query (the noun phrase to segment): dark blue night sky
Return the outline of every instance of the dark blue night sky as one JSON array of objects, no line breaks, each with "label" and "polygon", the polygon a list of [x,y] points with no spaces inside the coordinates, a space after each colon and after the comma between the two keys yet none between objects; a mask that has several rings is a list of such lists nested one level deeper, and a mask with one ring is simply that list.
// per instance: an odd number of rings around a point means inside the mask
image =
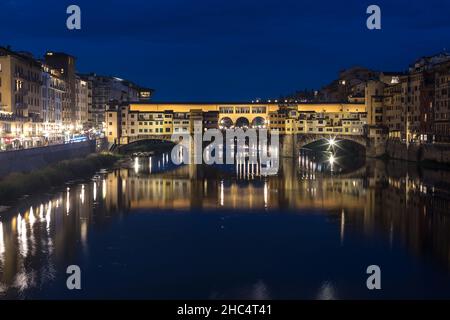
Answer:
[{"label": "dark blue night sky", "polygon": [[[335,79],[339,70],[355,65],[360,65],[375,69],[392,71],[403,70],[417,57],[436,53],[450,47],[450,0],[409,1],[405,0],[372,1],[360,0],[309,1],[291,0],[116,0],[103,1],[66,0],[0,0],[0,45],[11,45],[14,50],[29,51],[40,58],[46,50],[64,51],[78,57],[78,71],[119,76],[156,89],[155,100],[246,100],[258,97],[275,97],[305,88],[317,88]],[[80,5],[82,12],[82,31],[70,31],[65,28],[66,8],[70,4]],[[382,31],[371,31],[366,28],[366,7],[371,4],[378,4],[382,10]]]}]

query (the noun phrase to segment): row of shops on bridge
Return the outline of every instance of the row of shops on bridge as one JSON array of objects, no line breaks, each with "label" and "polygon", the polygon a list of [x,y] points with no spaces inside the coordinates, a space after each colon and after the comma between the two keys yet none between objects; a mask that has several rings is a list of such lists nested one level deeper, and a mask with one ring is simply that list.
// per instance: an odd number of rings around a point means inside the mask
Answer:
[{"label": "row of shops on bridge", "polygon": [[277,131],[281,134],[315,134],[364,135],[367,122],[367,115],[364,104],[353,103],[349,104],[309,104],[284,107],[277,104],[265,105],[261,104],[227,103],[148,103],[146,104],[130,104],[111,106],[106,113],[106,135],[110,143],[125,144],[131,141],[159,136],[168,136],[179,133],[194,133],[194,123],[202,124],[202,131],[209,129],[258,128],[265,128]]}]

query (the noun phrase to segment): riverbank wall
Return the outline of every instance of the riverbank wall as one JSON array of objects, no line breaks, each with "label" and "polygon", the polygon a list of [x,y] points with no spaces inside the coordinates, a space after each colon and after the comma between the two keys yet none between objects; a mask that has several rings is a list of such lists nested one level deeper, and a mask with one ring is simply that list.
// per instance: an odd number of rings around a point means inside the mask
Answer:
[{"label": "riverbank wall", "polygon": [[90,154],[102,150],[99,150],[98,146],[102,146],[103,142],[99,143],[95,140],[89,140],[89,141],[67,144],[56,145],[19,150],[0,152],[0,178],[12,172],[26,172],[42,168],[56,162],[77,158],[85,157]]},{"label": "riverbank wall", "polygon": [[406,144],[396,140],[388,140],[386,143],[386,154],[389,158],[407,161],[418,162],[432,162],[446,165],[450,165],[450,144],[441,144],[437,143],[431,144],[410,144],[407,146]]}]

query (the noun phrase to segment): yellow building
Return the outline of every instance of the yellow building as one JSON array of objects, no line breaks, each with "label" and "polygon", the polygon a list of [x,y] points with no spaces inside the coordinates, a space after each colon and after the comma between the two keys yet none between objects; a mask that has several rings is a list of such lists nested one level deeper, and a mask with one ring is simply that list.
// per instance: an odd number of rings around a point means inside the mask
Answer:
[{"label": "yellow building", "polygon": [[350,107],[347,106],[339,109],[343,111],[335,111],[332,107],[321,111],[320,109],[304,111],[300,111],[300,108],[296,109],[281,109],[275,112],[270,112],[268,126],[271,130],[275,130],[283,134],[331,134],[363,135],[363,128],[367,123],[367,113],[359,110],[363,110],[354,106]]},{"label": "yellow building", "polygon": [[191,127],[190,122],[189,115],[188,113],[176,112],[175,114],[174,112],[173,125],[173,130],[172,128],[173,133],[187,133],[189,132]]},{"label": "yellow building", "polygon": [[12,113],[19,116],[26,117],[41,118],[41,64],[34,59],[31,55],[24,53],[17,53],[12,51],[7,48],[0,47],[0,111]]},{"label": "yellow building", "polygon": [[297,127],[297,133],[310,134],[327,134],[334,135],[332,134],[347,135],[362,135],[364,131],[363,129],[367,122],[367,116],[365,112],[332,112],[318,113],[310,112],[308,113],[304,112],[299,115]]},{"label": "yellow building", "polygon": [[365,98],[366,96],[365,102],[367,113],[367,119],[368,125],[372,126],[383,125],[383,98],[385,83],[378,81],[372,80],[367,83],[365,91]]}]

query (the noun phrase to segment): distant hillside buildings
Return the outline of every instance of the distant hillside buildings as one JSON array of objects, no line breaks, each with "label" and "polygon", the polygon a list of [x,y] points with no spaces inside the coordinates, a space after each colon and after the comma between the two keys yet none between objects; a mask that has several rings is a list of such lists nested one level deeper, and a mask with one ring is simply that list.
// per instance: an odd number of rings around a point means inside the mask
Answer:
[{"label": "distant hillside buildings", "polygon": [[354,67],[349,69],[341,71],[339,74],[339,78],[321,89],[318,94],[318,101],[326,102],[333,101],[333,102],[340,101],[348,101],[360,99],[359,102],[364,101],[364,96],[365,86],[368,80],[379,77],[379,73],[362,67]]}]

